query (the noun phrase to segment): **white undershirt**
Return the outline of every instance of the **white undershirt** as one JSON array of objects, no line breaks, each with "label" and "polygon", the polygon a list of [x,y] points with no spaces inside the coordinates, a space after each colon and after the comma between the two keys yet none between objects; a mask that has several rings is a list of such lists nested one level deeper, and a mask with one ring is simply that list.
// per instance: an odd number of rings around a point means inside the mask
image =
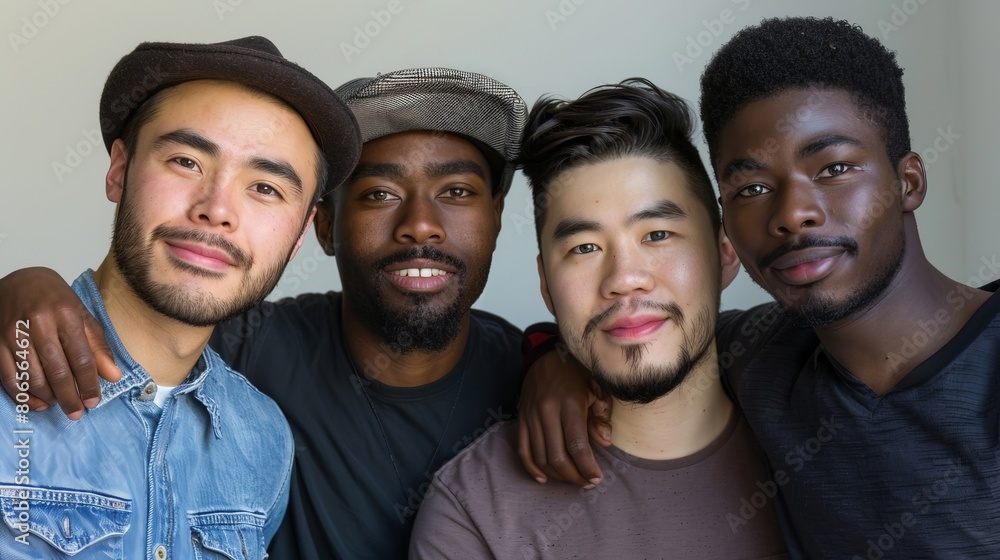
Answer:
[{"label": "white undershirt", "polygon": [[169,386],[157,385],[157,389],[156,393],[154,397],[154,402],[158,407],[162,409],[164,404],[169,396],[176,388],[176,386]]}]

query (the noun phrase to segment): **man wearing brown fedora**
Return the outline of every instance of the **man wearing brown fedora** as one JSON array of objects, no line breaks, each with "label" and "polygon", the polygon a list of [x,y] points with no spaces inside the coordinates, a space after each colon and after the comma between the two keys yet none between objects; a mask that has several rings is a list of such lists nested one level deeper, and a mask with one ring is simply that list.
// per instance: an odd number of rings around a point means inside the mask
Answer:
[{"label": "man wearing brown fedora", "polygon": [[[319,205],[315,229],[325,252],[336,257],[344,292],[304,295],[274,303],[265,302],[217,328],[211,347],[277,402],[289,420],[296,450],[287,515],[269,549],[273,558],[317,559],[342,558],[405,558],[413,520],[436,469],[493,424],[512,415],[520,382],[521,332],[498,316],[471,309],[486,281],[526,111],[523,101],[511,88],[483,75],[442,68],[421,68],[350,81],[336,90],[358,121],[364,143],[357,169]],[[12,315],[54,319],[33,334],[36,341],[90,321],[78,310],[69,319],[49,310],[80,305],[55,272],[37,269],[8,275],[0,289],[0,322]],[[84,338],[62,358],[64,376],[50,374],[50,384],[64,411],[83,411],[84,402],[96,397],[96,369],[108,370],[97,351],[97,367],[81,367],[76,358],[91,351]],[[60,366],[49,360],[36,370],[57,371]]]},{"label": "man wearing brown fedora", "polygon": [[100,380],[101,396],[77,422],[69,422],[59,409],[29,412],[26,402],[39,346],[34,336],[45,326],[30,316],[5,325],[4,333],[18,344],[13,363],[19,392],[14,401],[0,401],[0,418],[8,428],[0,437],[6,452],[0,455],[0,511],[5,522],[0,538],[3,559],[80,557],[91,558],[262,558],[286,510],[293,456],[290,428],[274,401],[257,391],[206,345],[216,324],[257,304],[272,289],[312,223],[318,196],[344,179],[357,161],[360,143],[355,118],[327,85],[287,59],[265,38],[249,37],[218,44],[143,43],[117,63],[104,86],[100,108],[103,137],[110,154],[105,193],[117,205],[112,245],[100,267],[83,272],[72,286],[110,349],[104,360],[121,370],[115,381]]}]

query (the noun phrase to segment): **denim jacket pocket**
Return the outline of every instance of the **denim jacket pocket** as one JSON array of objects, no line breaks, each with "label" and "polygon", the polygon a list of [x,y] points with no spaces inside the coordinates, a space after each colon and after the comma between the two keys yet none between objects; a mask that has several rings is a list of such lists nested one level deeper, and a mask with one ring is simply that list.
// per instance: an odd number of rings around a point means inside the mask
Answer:
[{"label": "denim jacket pocket", "polygon": [[30,486],[0,485],[0,513],[3,517],[4,523],[15,536],[27,534],[48,544],[55,551],[71,556],[83,553],[88,557],[123,559],[124,535],[131,525],[133,501],[95,492]]},{"label": "denim jacket pocket", "polygon": [[188,516],[196,558],[200,560],[218,559],[233,560],[262,560],[267,557],[265,552],[263,527],[266,519],[263,514],[244,512],[210,512],[212,513],[192,514]]}]

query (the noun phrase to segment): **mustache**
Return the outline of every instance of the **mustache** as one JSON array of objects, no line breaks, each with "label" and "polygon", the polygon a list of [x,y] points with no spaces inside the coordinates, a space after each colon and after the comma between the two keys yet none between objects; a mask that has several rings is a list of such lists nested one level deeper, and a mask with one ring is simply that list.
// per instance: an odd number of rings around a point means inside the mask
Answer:
[{"label": "mustache", "polygon": [[770,253],[759,259],[757,267],[761,270],[765,269],[777,259],[791,252],[812,247],[842,247],[848,250],[852,254],[858,253],[858,245],[857,241],[850,237],[845,236],[823,237],[806,236],[786,243],[780,246]]},{"label": "mustache", "polygon": [[390,265],[415,259],[426,259],[446,264],[454,268],[460,273],[464,273],[467,268],[466,264],[458,258],[443,252],[438,249],[431,246],[424,245],[397,252],[382,258],[375,263],[375,270],[381,270]]},{"label": "mustache", "polygon": [[220,235],[203,231],[161,225],[154,229],[151,236],[153,240],[174,240],[195,242],[213,247],[225,252],[244,270],[249,269],[253,262],[251,257],[233,243]]},{"label": "mustache", "polygon": [[[659,302],[641,299],[633,302],[627,306],[628,310],[651,309],[666,312],[671,319],[676,323],[680,324],[683,319],[683,313],[680,307],[674,302]],[[586,325],[583,332],[583,338],[586,338],[613,314],[627,308],[626,304],[619,300],[606,310],[593,317]]]}]

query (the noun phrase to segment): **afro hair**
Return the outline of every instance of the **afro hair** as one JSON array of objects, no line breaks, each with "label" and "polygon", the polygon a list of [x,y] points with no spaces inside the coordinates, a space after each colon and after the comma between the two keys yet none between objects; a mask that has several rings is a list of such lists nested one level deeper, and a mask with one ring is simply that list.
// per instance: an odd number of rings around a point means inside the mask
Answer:
[{"label": "afro hair", "polygon": [[828,18],[770,18],[740,31],[712,57],[701,78],[700,111],[712,166],[717,163],[720,132],[742,108],[756,100],[777,95],[789,90],[815,87],[844,90],[851,94],[861,115],[881,129],[889,160],[895,165],[910,149],[909,125],[906,113],[902,70],[897,64],[895,54],[853,24]]}]

